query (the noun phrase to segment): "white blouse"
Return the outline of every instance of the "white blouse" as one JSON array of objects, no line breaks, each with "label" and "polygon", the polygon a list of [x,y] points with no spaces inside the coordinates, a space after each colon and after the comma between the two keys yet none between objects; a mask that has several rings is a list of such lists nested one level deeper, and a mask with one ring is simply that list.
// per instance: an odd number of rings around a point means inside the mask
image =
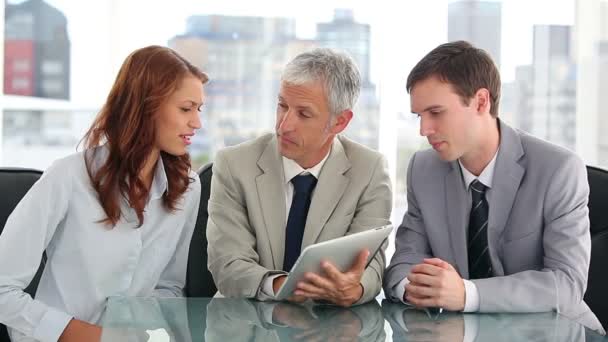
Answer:
[{"label": "white blouse", "polygon": [[[168,185],[162,159],[157,162],[149,199],[145,207],[143,226],[137,228],[138,220],[135,211],[129,207],[126,200],[121,201],[122,219],[111,229],[99,221],[107,217],[99,202],[97,193],[92,186],[84,161],[84,153],[80,152],[57,161],[49,167],[20,202],[8,219],[0,238],[0,322],[8,326],[13,340],[33,338],[42,341],[56,341],[72,317],[95,324],[99,320],[107,298],[113,296],[182,296],[185,283],[189,246],[197,217],[201,191],[198,175],[191,170],[189,176],[194,180],[177,204],[178,211],[170,214],[162,205],[162,196]],[[42,254],[45,249],[48,257],[34,300],[24,292],[38,269]],[[107,157],[106,147],[98,147],[93,166],[94,170]]]}]

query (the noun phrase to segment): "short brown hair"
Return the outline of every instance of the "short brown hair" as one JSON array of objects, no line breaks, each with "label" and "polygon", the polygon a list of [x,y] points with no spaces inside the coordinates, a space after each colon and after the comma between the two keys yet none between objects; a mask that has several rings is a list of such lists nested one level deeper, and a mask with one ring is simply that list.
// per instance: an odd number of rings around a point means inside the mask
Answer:
[{"label": "short brown hair", "polygon": [[500,96],[501,83],[499,71],[488,53],[465,41],[456,41],[439,45],[419,61],[409,74],[406,87],[409,93],[416,83],[434,76],[445,82],[451,84],[454,90],[461,98],[464,104],[468,105],[470,100],[480,88],[484,88],[489,91],[491,105],[490,114],[497,118]]}]

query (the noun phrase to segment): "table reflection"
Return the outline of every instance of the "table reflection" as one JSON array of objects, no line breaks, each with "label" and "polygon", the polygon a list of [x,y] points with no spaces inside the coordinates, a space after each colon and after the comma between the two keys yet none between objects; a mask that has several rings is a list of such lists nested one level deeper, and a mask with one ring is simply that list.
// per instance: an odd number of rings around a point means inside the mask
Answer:
[{"label": "table reflection", "polygon": [[396,341],[449,341],[453,342],[464,341],[490,341],[494,342],[509,341],[578,341],[603,340],[602,336],[588,329],[578,323],[552,312],[525,314],[468,314],[447,312],[437,315],[400,304],[384,301],[381,306],[385,319],[389,322],[393,332],[392,339]]},{"label": "table reflection", "polygon": [[278,302],[261,302],[253,300],[218,298],[174,298],[170,299],[142,298],[111,298],[102,317],[103,342],[141,341],[170,342],[218,341],[223,342],[248,341],[432,341],[468,342],[473,341],[608,341],[608,339],[576,322],[555,313],[523,314],[467,314],[446,312],[437,315],[423,310],[409,308],[402,304],[383,301],[381,307],[377,302],[346,308],[308,303],[302,305]]},{"label": "table reflection", "polygon": [[249,301],[234,299],[213,299],[207,308],[207,328],[205,335],[207,341],[214,341],[222,339],[229,341],[379,341],[385,341],[384,324],[381,309],[377,302],[370,303],[345,309],[333,306],[308,304],[300,305],[288,303],[276,303]]}]

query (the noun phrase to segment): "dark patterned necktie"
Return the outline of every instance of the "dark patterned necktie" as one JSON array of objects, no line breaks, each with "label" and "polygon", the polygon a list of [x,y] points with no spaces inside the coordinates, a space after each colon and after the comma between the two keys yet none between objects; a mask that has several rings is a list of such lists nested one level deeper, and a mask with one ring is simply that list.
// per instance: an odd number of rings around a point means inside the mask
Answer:
[{"label": "dark patterned necktie", "polygon": [[476,179],[472,182],[470,186],[472,198],[472,206],[469,220],[468,235],[468,251],[469,279],[474,279],[487,278],[492,276],[492,267],[488,247],[488,236],[487,232],[488,226],[489,207],[485,197],[486,186]]},{"label": "dark patterned necktie", "polygon": [[285,242],[285,249],[283,267],[284,271],[289,272],[295,262],[300,254],[303,235],[306,222],[307,216],[311,201],[311,196],[312,192],[315,187],[317,180],[314,176],[310,175],[299,175],[291,179],[294,188],[294,192],[291,206],[289,212],[286,229]]}]

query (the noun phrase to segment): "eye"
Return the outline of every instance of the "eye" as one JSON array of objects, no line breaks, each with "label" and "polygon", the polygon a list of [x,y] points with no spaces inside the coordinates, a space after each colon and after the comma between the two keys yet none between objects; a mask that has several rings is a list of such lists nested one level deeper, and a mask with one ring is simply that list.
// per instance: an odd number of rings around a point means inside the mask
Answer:
[{"label": "eye", "polygon": [[299,116],[300,116],[304,118],[309,118],[313,117],[307,112],[305,111],[300,111],[298,112]]},{"label": "eye", "polygon": [[189,112],[191,109],[192,108],[182,108],[184,107],[180,108],[181,111],[185,113]]}]

